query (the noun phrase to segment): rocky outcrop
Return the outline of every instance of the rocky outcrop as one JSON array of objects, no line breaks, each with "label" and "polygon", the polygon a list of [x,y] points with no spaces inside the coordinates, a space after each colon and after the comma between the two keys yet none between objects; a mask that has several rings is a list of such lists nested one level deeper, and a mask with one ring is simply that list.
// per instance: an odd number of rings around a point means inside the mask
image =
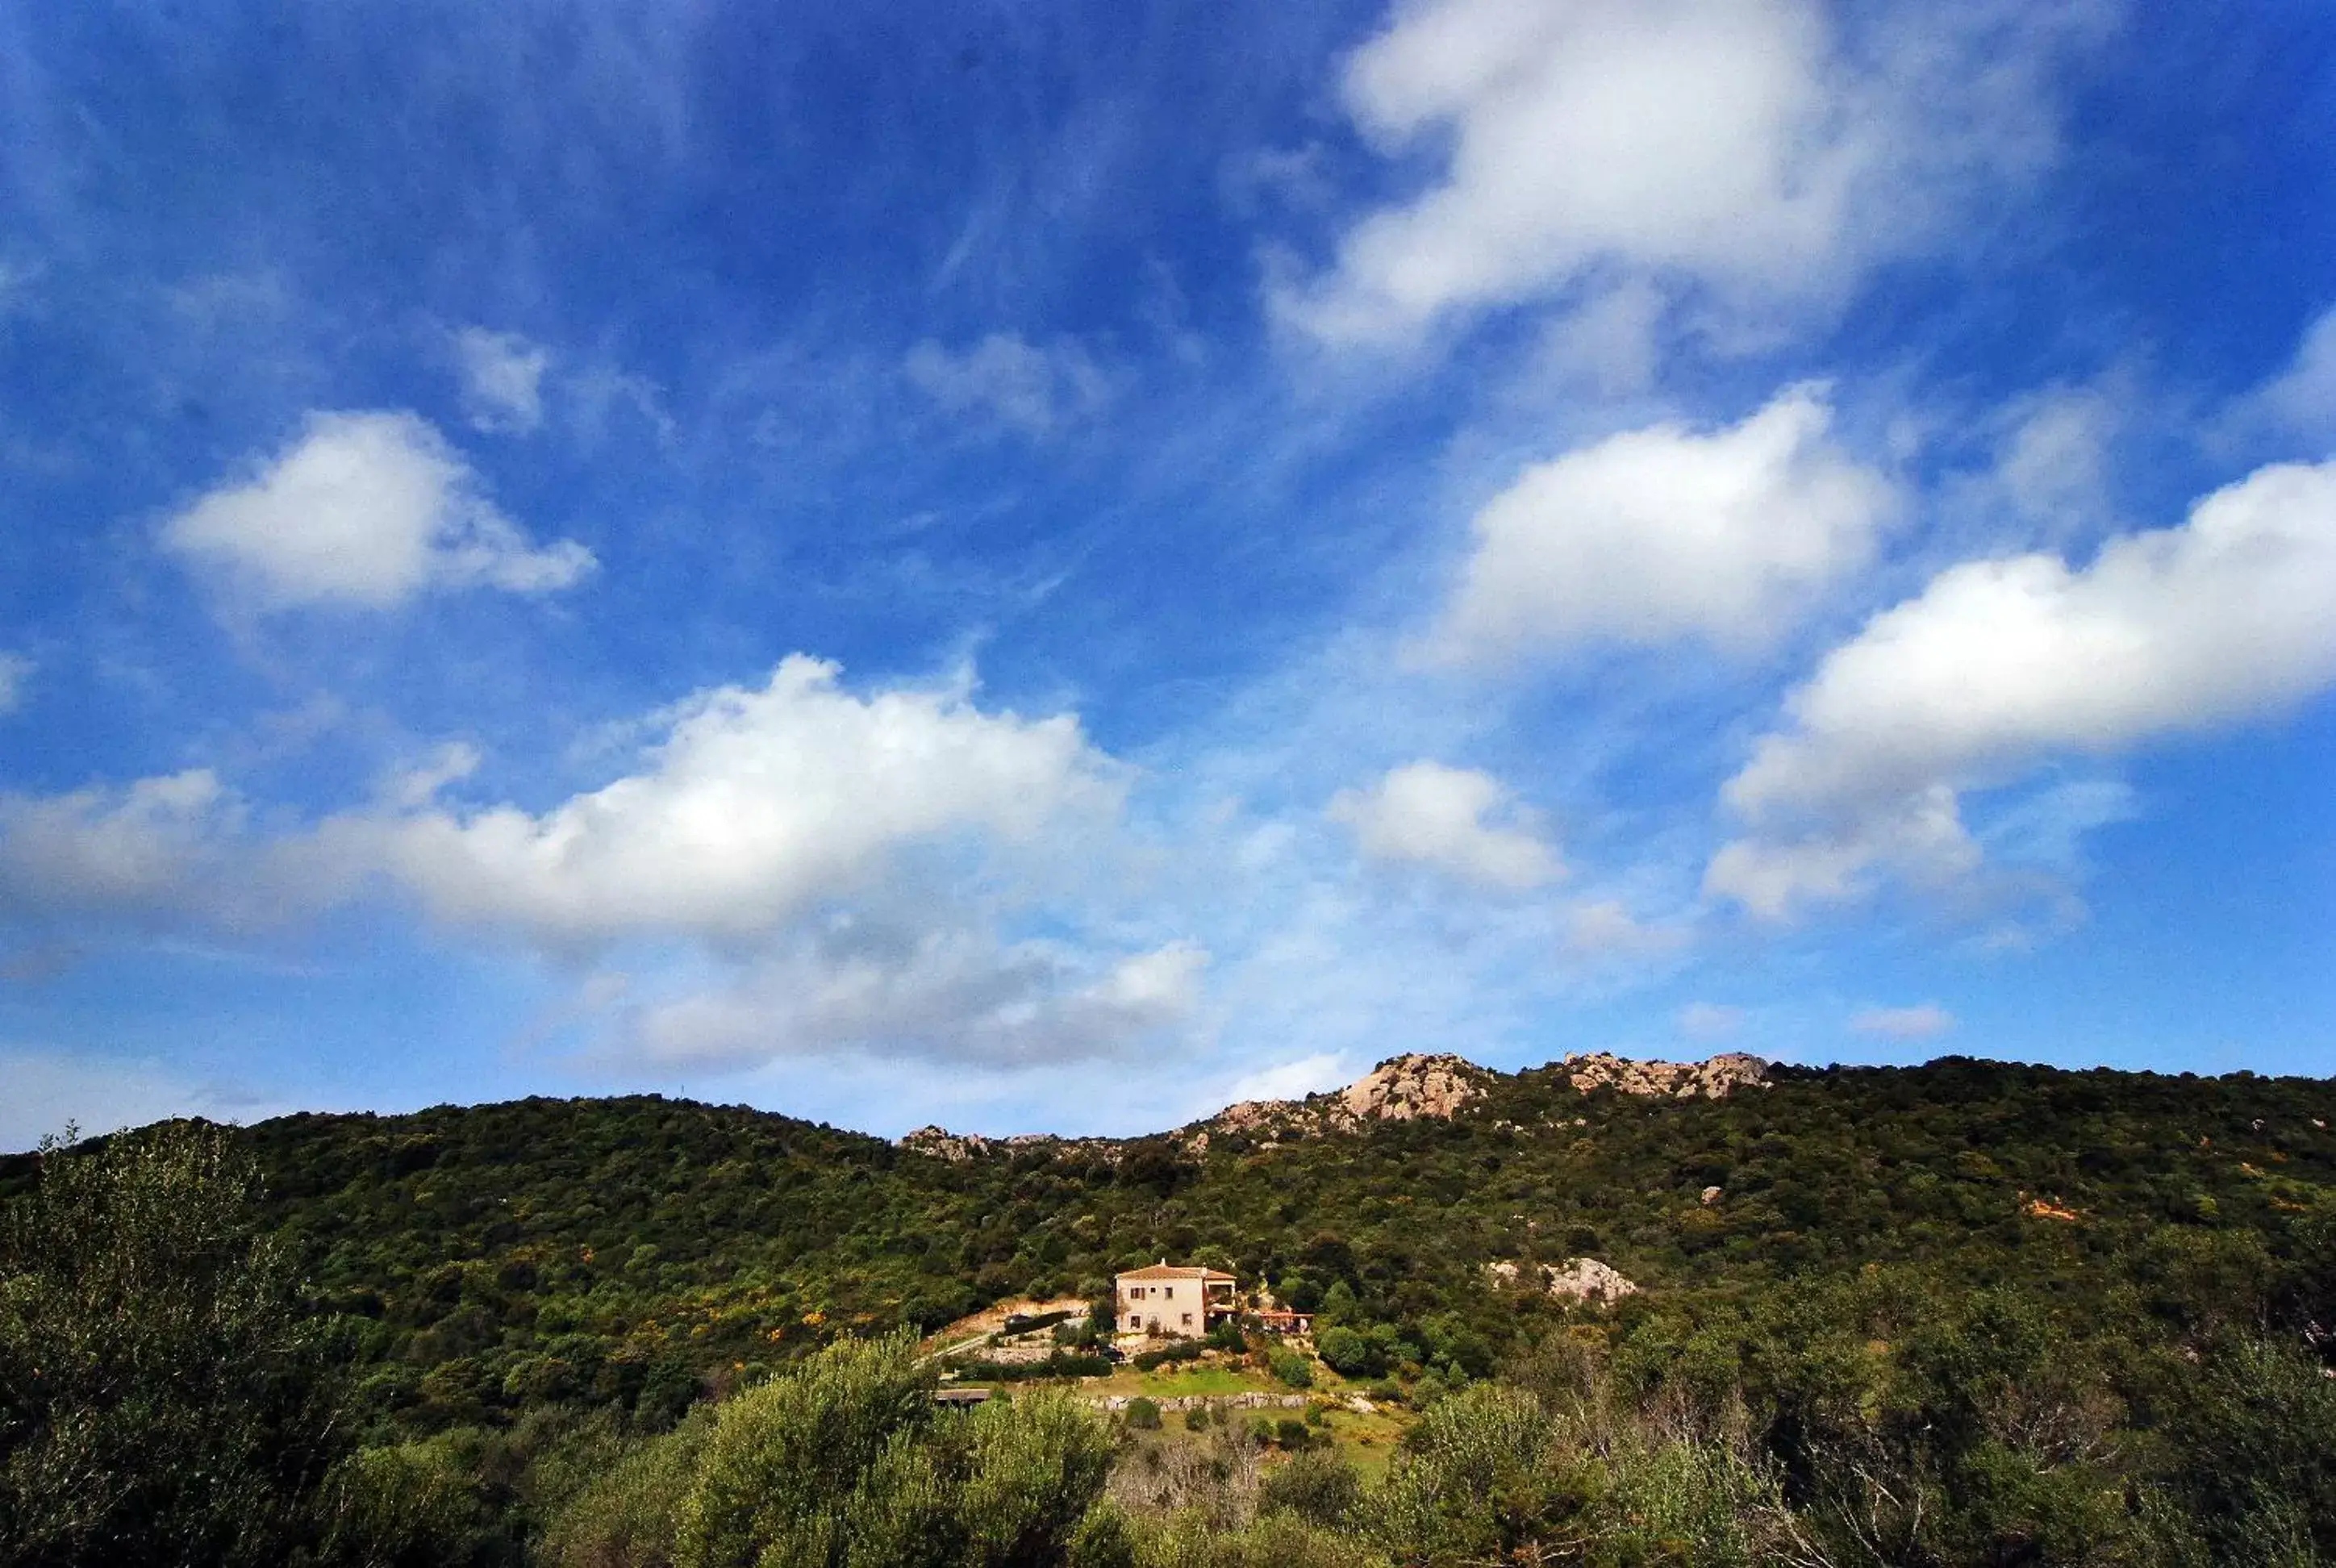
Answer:
[{"label": "rocky outcrop", "polygon": [[1638,1291],[1639,1286],[1609,1265],[1593,1258],[1577,1257],[1562,1266],[1543,1265],[1543,1273],[1548,1294],[1554,1298],[1591,1304],[1610,1304]]},{"label": "rocky outcrop", "polygon": [[1338,1094],[1338,1101],[1346,1115],[1359,1122],[1374,1120],[1406,1121],[1422,1117],[1448,1119],[1483,1092],[1487,1071],[1459,1057],[1448,1055],[1405,1055],[1380,1065],[1371,1073]]},{"label": "rocky outcrop", "polygon": [[1603,1086],[1640,1096],[1682,1098],[1723,1098],[1738,1086],[1767,1087],[1767,1063],[1759,1057],[1743,1053],[1727,1053],[1696,1063],[1638,1061],[1602,1053],[1568,1054],[1560,1064],[1574,1088],[1585,1095]]},{"label": "rocky outcrop", "polygon": [[[1551,1297],[1570,1301],[1598,1305],[1610,1304],[1640,1290],[1637,1284],[1601,1261],[1579,1256],[1561,1265],[1541,1264],[1537,1271],[1543,1287]],[[1485,1271],[1496,1288],[1515,1287],[1526,1268],[1513,1261],[1497,1261],[1485,1264]]]},{"label": "rocky outcrop", "polygon": [[1206,1149],[1210,1135],[1241,1135],[1256,1141],[1313,1137],[1334,1132],[1353,1132],[1375,1122],[1451,1117],[1483,1093],[1494,1074],[1455,1055],[1414,1053],[1390,1058],[1347,1087],[1299,1099],[1238,1102],[1183,1135],[1184,1147],[1194,1153]]},{"label": "rocky outcrop", "polygon": [[936,1125],[929,1125],[908,1133],[898,1141],[901,1148],[953,1163],[962,1163],[988,1153],[992,1145],[991,1140],[976,1134],[956,1135]]},{"label": "rocky outcrop", "polygon": [[1066,1139],[1051,1134],[1020,1134],[994,1138],[973,1133],[955,1134],[935,1124],[910,1131],[897,1141],[901,1148],[958,1164],[995,1153],[1006,1153],[1035,1146],[1077,1152],[1117,1163],[1124,1150],[1118,1140],[1091,1138]]}]

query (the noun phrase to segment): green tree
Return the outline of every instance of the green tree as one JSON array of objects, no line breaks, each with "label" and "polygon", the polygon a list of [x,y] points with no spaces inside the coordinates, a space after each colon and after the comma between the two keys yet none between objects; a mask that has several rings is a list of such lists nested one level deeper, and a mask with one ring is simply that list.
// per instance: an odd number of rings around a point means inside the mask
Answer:
[{"label": "green tree", "polygon": [[678,1568],[1044,1568],[1071,1563],[1075,1548],[1097,1560],[1109,1558],[1109,1528],[1089,1518],[1102,1495],[1110,1460],[1109,1431],[1093,1413],[1059,1391],[1042,1391],[1009,1403],[998,1399],[963,1415],[935,1410],[930,1375],[917,1365],[913,1339],[902,1336],[882,1341],[843,1341],[722,1407],[678,1510],[672,1558]]},{"label": "green tree", "polygon": [[218,1128],[173,1123],[79,1150],[44,1142],[35,1186],[0,1213],[0,1559],[20,1568],[108,1563],[219,1564],[281,1562],[315,1532],[320,1486],[341,1449],[323,1338],[301,1309],[292,1261],[285,1247],[256,1232],[257,1177]]}]

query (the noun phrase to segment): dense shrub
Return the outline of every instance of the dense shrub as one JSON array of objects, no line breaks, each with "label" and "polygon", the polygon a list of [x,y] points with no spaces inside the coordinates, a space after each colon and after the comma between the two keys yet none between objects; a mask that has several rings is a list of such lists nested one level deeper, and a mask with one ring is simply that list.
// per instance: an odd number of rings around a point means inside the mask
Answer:
[{"label": "dense shrub", "polygon": [[1361,1478],[1354,1468],[1326,1447],[1310,1447],[1266,1473],[1260,1483],[1258,1504],[1260,1512],[1290,1511],[1318,1526],[1331,1528],[1345,1525],[1356,1510],[1363,1493]]},{"label": "dense shrub", "polygon": [[303,1314],[288,1249],[254,1227],[258,1177],[247,1154],[214,1128],[177,1123],[77,1151],[44,1144],[34,1189],[0,1212],[0,1560],[20,1567],[102,1563],[261,1563],[281,1561],[324,1529],[324,1485],[346,1439],[336,1417],[332,1349],[321,1325]]},{"label": "dense shrub", "polygon": [[1092,1412],[1061,1396],[1044,1392],[1013,1402],[993,1401],[965,1413],[938,1411],[910,1338],[842,1343],[725,1405],[705,1440],[676,1511],[673,1544],[674,1568],[812,1568],[815,1565],[1032,1568],[1067,1563],[1079,1542],[1094,1544],[1100,1527],[1087,1519],[1101,1495],[1109,1463],[1108,1430]]},{"label": "dense shrub", "polygon": [[1210,1347],[1202,1340],[1178,1340],[1168,1345],[1140,1352],[1132,1359],[1132,1365],[1139,1370],[1153,1370],[1163,1366],[1178,1364],[1199,1359]]}]

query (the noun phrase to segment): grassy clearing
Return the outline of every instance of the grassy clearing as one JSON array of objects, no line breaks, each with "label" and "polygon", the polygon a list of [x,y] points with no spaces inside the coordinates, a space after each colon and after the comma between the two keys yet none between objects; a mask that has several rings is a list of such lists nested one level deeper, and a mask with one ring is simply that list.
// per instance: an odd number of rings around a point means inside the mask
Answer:
[{"label": "grassy clearing", "polygon": [[1263,1371],[1221,1366],[1188,1366],[1181,1368],[1163,1368],[1146,1372],[1123,1367],[1105,1378],[1088,1380],[1082,1386],[1090,1392],[1107,1395],[1141,1396],[1154,1398],[1195,1396],[1228,1396],[1251,1392],[1283,1394],[1294,1392]]}]

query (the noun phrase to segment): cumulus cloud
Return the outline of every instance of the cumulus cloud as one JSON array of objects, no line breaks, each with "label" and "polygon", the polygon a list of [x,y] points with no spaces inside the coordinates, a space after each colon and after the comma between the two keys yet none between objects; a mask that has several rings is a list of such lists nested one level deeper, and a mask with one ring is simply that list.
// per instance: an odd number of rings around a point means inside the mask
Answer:
[{"label": "cumulus cloud", "polygon": [[730,983],[692,989],[676,997],[623,1008],[602,1048],[632,1062],[661,1066],[740,1070],[790,1057],[851,1052],[922,1057],[996,1066],[1019,1066],[1114,1056],[1185,1019],[1198,1004],[1208,954],[1195,944],[1179,942],[1109,961],[1095,974],[1089,961],[1046,942],[999,943],[988,934],[963,929],[916,930],[842,922],[760,959]]},{"label": "cumulus cloud", "polygon": [[453,336],[465,407],[472,426],[484,432],[526,433],[540,428],[543,421],[542,384],[551,358],[548,351],[518,334],[499,332],[474,326],[461,329]]},{"label": "cumulus cloud", "polygon": [[1950,1031],[1957,1022],[1952,1013],[1933,1002],[1907,1007],[1867,1008],[1857,1013],[1849,1021],[1850,1028],[1858,1033],[1902,1041],[1932,1038]]},{"label": "cumulus cloud", "polygon": [[1829,409],[1816,388],[1792,387],[1738,425],[1706,433],[1670,423],[1621,434],[1529,469],[1475,517],[1475,549],[1429,648],[1447,659],[1504,661],[1533,649],[1594,640],[1654,645],[1692,636],[1736,648],[1770,637],[1825,586],[1864,564],[1897,506],[1893,488],[1828,439]]},{"label": "cumulus cloud", "polygon": [[1843,813],[1838,820],[1795,835],[1767,835],[1734,840],[1719,848],[1707,868],[1703,889],[1708,896],[1732,900],[1765,920],[1786,921],[1811,905],[1850,903],[1872,893],[1881,872],[1934,888],[1949,884],[1978,869],[1982,852],[1963,823],[1957,791],[1948,784],[1934,784],[1903,797],[1876,802]]},{"label": "cumulus cloud", "polygon": [[[411,897],[444,929],[498,931],[560,960],[622,956],[647,977],[619,995],[607,974],[586,989],[584,1013],[606,1026],[598,1053],[648,1066],[740,1069],[784,1057],[859,1050],[1012,1065],[1114,1055],[1189,1018],[1199,1001],[1209,955],[1191,941],[1091,940],[1081,876],[1115,824],[1128,772],[1089,743],[1073,715],[1032,719],[977,707],[966,685],[847,692],[836,666],[799,655],[781,662],[764,684],[706,689],[650,719],[638,765],[612,782],[532,812],[514,804],[458,805],[444,797],[480,761],[472,747],[453,744],[384,780],[374,802],[304,827],[263,823],[208,769],[50,796],[0,796],[0,916],[37,925],[79,915],[256,930],[386,888]],[[1034,909],[1044,940],[1018,934],[1011,922]]]},{"label": "cumulus cloud", "polygon": [[1953,870],[1975,864],[1979,854],[1959,820],[1961,792],[2010,784],[2056,755],[2108,755],[2156,738],[2242,722],[2281,711],[2336,682],[2336,638],[2326,608],[2336,599],[2336,465],[2271,465],[2198,502],[2183,526],[2117,538],[2081,570],[2045,552],[1961,564],[1937,576],[1920,596],[1877,616],[1786,700],[1786,726],[1763,738],[1723,795],[1754,833],[1721,851],[1708,871],[1707,889],[1770,916],[1862,893],[1873,870],[1895,862]]},{"label": "cumulus cloud", "polygon": [[909,382],[948,413],[994,422],[1032,436],[1044,436],[1101,408],[1109,396],[1109,379],[1085,349],[1069,340],[1039,346],[1015,334],[997,333],[957,352],[930,339],[914,346],[903,364]]},{"label": "cumulus cloud", "polygon": [[594,557],[583,545],[568,540],[540,548],[484,497],[477,474],[426,421],[406,412],[312,413],[297,442],[242,478],[209,493],[163,525],[161,542],[184,560],[219,570],[265,609],[326,603],[377,609],[394,607],[427,589],[486,586],[526,594],[571,588],[596,568]]},{"label": "cumulus cloud", "polygon": [[1597,900],[1577,903],[1567,911],[1563,923],[1563,945],[1574,956],[1591,959],[1650,957],[1678,951],[1692,941],[1692,933],[1685,925],[1644,922],[1618,900]]},{"label": "cumulus cloud", "polygon": [[0,716],[15,709],[20,703],[24,687],[34,670],[34,664],[29,657],[16,653],[0,652]]},{"label": "cumulus cloud", "polygon": [[140,917],[184,909],[228,894],[222,871],[246,813],[241,801],[209,769],[144,779],[121,788],[94,786],[54,796],[0,795],[0,910]]},{"label": "cumulus cloud", "polygon": [[329,836],[416,893],[442,919],[509,925],[552,942],[604,941],[638,934],[732,937],[772,930],[825,900],[864,890],[901,851],[960,835],[1027,843],[1069,811],[1114,808],[1120,792],[1114,765],[1090,745],[1072,716],[1033,720],[980,712],[961,690],[893,689],[861,698],[841,688],[836,665],[796,654],[783,661],[762,687],[725,687],[699,694],[672,711],[642,770],[536,813],[509,803],[476,810],[433,808],[392,818],[365,815],[331,825]]},{"label": "cumulus cloud", "polygon": [[2307,326],[2292,360],[2281,374],[2263,385],[2246,402],[2246,410],[2278,429],[2322,443],[2336,442],[2336,307],[2331,307]]},{"label": "cumulus cloud", "polygon": [[1480,886],[1517,891],[1557,880],[1565,870],[1555,851],[1542,837],[1531,814],[1515,806],[1506,787],[1489,774],[1421,759],[1394,769],[1368,789],[1341,791],[1329,802],[1328,815],[1354,831],[1360,852],[1370,860],[1429,868]]},{"label": "cumulus cloud", "polygon": [[2053,135],[2039,80],[2059,34],[2090,24],[2093,7],[2064,7],[2049,19],[1984,5],[1896,24],[1835,30],[1817,0],[1424,0],[1397,6],[1390,25],[1350,57],[1343,82],[1346,106],[1364,136],[1391,156],[1436,139],[1441,175],[1416,198],[1370,214],[1346,234],[1330,271],[1286,293],[1279,304],[1308,331],[1334,343],[1401,340],[1448,316],[1559,295],[1585,278],[1618,268],[1751,298],[1825,297],[1878,258],[1928,240],[1968,186],[1991,185],[2048,156]]}]

